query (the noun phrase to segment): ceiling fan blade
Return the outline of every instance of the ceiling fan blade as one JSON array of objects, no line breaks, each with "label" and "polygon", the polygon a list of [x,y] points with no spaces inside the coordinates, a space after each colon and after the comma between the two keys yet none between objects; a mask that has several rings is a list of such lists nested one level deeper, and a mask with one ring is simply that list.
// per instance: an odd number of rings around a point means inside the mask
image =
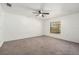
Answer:
[{"label": "ceiling fan blade", "polygon": [[48,14],[49,16],[49,13],[41,13],[44,14]]},{"label": "ceiling fan blade", "polygon": [[32,12],[32,13],[36,14],[40,14],[37,12]]}]

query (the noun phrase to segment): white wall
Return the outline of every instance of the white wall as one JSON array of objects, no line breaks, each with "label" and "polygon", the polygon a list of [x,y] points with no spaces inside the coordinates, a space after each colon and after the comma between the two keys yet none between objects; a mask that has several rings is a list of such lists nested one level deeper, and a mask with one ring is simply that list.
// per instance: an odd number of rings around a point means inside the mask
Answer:
[{"label": "white wall", "polygon": [[0,4],[0,47],[1,47],[4,40],[2,39],[4,39],[3,36],[3,28],[4,24],[3,26],[4,22],[3,24],[4,18],[4,13]]},{"label": "white wall", "polygon": [[[79,43],[79,13],[75,14],[65,16],[58,18],[53,19],[53,18],[49,20],[46,20],[45,23],[45,33],[44,31],[45,35],[52,36],[53,37],[62,39],[70,41],[77,42]],[[50,33],[50,22],[51,22],[55,20],[60,20],[61,22],[61,34],[54,34]]]},{"label": "white wall", "polygon": [[4,31],[5,35],[5,41],[13,40],[25,38],[31,37],[38,36],[42,35],[42,21],[34,18],[33,17],[31,18],[25,16],[8,13],[5,13],[5,14],[4,18],[5,17],[4,21],[5,19],[4,23],[5,27]]},{"label": "white wall", "polygon": [[0,5],[0,41],[2,38],[2,10]]}]

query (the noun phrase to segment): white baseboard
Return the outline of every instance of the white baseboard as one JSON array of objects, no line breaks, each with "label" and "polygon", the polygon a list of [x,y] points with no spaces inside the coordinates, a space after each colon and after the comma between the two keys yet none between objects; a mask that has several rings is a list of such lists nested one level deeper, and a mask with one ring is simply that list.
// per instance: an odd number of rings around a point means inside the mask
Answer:
[{"label": "white baseboard", "polygon": [[1,48],[4,42],[3,40],[1,43],[0,41],[0,46]]},{"label": "white baseboard", "polygon": [[49,35],[45,35],[56,39],[59,39],[72,42],[77,43],[79,43],[79,41],[68,40],[61,38],[56,37]]}]

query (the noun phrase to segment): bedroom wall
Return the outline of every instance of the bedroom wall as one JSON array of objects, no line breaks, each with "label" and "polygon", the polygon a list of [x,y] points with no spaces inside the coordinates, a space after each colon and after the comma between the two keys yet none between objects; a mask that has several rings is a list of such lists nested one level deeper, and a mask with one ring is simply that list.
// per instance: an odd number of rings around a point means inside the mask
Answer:
[{"label": "bedroom wall", "polygon": [[3,39],[3,25],[4,17],[4,13],[2,8],[0,4],[0,48],[4,40]]},{"label": "bedroom wall", "polygon": [[15,14],[9,13],[6,12],[4,16],[5,20],[4,22],[5,28],[4,32],[5,34],[5,41],[7,41],[19,39],[27,38],[31,37],[38,36],[42,35],[42,21],[34,18],[35,17],[30,18],[25,16]]},{"label": "bedroom wall", "polygon": [[[45,29],[44,34],[50,36],[57,38],[63,39],[66,40],[75,42],[79,43],[79,13],[75,13],[75,14],[65,16],[57,18],[53,18],[48,20],[45,20]],[[58,22],[58,20],[61,21],[61,33],[60,34],[56,34],[50,33],[50,22],[55,21],[57,20]]]}]

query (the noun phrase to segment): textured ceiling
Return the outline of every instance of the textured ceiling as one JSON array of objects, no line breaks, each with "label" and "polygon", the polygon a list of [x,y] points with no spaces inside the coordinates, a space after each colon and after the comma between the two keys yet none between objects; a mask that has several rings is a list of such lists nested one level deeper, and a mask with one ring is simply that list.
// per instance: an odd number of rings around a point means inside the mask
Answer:
[{"label": "textured ceiling", "polygon": [[[7,12],[15,13],[15,14],[21,14],[21,15],[25,15],[26,16],[32,17],[33,16],[35,17],[35,15],[32,12],[33,12],[33,10],[40,9],[41,8],[45,9],[45,10],[51,10],[49,11],[50,12],[50,15],[45,17],[45,18],[60,17],[66,15],[77,13],[79,12],[79,3],[12,3],[12,7],[11,8],[6,6],[6,4],[2,4],[3,10]],[[41,18],[41,17],[38,17],[38,18]],[[37,16],[36,16],[37,17]]]}]

